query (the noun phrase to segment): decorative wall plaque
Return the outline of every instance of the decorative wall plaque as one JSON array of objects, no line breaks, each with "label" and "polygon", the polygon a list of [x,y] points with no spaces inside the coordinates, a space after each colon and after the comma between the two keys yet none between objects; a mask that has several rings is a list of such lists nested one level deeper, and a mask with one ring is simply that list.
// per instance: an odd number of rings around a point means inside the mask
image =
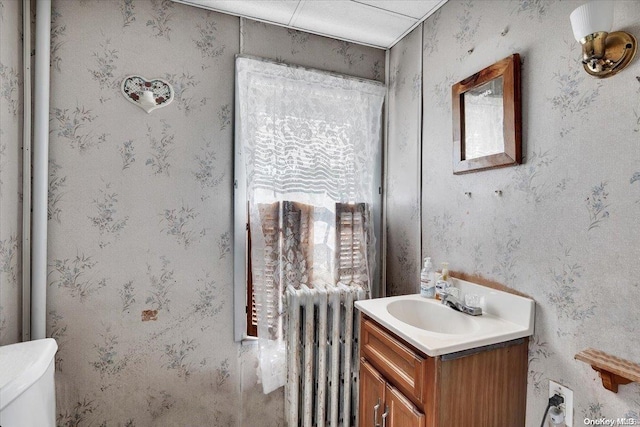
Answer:
[{"label": "decorative wall plaque", "polygon": [[171,85],[165,80],[158,78],[148,80],[144,77],[131,75],[125,78],[122,83],[121,90],[126,99],[140,107],[148,113],[154,110],[165,106],[171,103],[174,97],[174,91]]}]

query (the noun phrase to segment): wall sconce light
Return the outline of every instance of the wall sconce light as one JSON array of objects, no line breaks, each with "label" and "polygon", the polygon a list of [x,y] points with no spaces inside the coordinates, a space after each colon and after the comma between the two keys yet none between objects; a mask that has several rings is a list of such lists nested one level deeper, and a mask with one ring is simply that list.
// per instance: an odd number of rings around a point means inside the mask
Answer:
[{"label": "wall sconce light", "polygon": [[148,113],[158,108],[166,106],[171,103],[174,97],[174,91],[169,82],[159,78],[148,80],[140,76],[128,76],[123,81],[121,85],[121,92],[126,99],[144,110]]},{"label": "wall sconce light", "polygon": [[613,25],[613,10],[615,2],[608,0],[591,1],[579,7],[571,13],[570,19],[575,39],[582,45],[582,61],[586,72],[594,77],[601,78],[609,77],[616,74],[626,67],[632,61],[637,49],[637,41],[633,35],[622,31],[610,32]]}]

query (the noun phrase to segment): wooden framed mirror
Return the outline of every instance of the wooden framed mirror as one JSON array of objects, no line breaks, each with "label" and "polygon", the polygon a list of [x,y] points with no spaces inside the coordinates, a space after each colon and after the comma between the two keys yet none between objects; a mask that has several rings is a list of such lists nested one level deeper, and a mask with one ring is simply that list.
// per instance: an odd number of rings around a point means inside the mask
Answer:
[{"label": "wooden framed mirror", "polygon": [[517,53],[499,61],[452,86],[453,142],[453,173],[459,174],[520,164],[522,160],[521,124],[520,57]]}]

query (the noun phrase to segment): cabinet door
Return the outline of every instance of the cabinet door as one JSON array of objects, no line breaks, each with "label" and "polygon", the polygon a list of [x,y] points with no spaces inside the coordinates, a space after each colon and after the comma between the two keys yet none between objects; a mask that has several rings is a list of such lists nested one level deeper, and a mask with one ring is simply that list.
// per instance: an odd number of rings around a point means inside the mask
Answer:
[{"label": "cabinet door", "polygon": [[361,357],[360,365],[359,411],[359,427],[376,427],[381,426],[381,416],[384,411],[385,391],[385,379],[367,362]]},{"label": "cabinet door", "polygon": [[388,413],[384,427],[425,427],[425,415],[418,410],[411,402],[394,387],[388,384],[386,386],[385,399],[385,409]]},{"label": "cabinet door", "polygon": [[435,359],[423,357],[400,341],[385,329],[371,320],[363,320],[361,324],[361,355],[366,359],[388,380],[406,396],[410,396],[417,402],[426,403],[426,396],[431,393],[426,388],[424,378],[432,378],[435,372],[434,367]]}]

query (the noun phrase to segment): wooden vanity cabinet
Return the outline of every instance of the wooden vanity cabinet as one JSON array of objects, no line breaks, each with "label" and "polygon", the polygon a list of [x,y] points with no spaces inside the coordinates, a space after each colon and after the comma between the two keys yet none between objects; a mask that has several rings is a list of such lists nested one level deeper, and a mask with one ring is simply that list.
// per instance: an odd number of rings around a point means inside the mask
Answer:
[{"label": "wooden vanity cabinet", "polygon": [[518,427],[525,425],[527,370],[528,359],[526,338],[476,349],[463,351],[443,356],[430,357],[421,352],[366,316],[362,314],[360,333],[360,368],[359,427]]},{"label": "wooden vanity cabinet", "polygon": [[394,388],[391,384],[386,383],[385,404],[388,411],[387,426],[406,426],[425,427],[425,415],[410,402],[398,389]]},{"label": "wooden vanity cabinet", "polygon": [[360,363],[359,376],[360,380],[359,395],[359,414],[360,426],[367,426],[371,427],[380,425],[381,416],[385,409],[385,391],[386,381],[364,358],[360,358]]},{"label": "wooden vanity cabinet", "polygon": [[386,381],[363,357],[360,362],[360,403],[359,407],[360,419],[360,426],[378,426],[383,427],[400,426],[425,427],[425,416],[419,409],[396,388]]}]

